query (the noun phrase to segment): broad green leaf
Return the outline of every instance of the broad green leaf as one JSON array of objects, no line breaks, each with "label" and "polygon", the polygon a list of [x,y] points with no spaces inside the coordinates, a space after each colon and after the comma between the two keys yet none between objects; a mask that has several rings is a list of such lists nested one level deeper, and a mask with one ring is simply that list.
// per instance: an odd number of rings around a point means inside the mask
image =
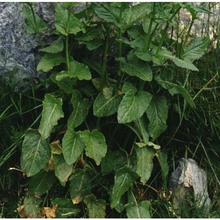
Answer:
[{"label": "broad green leaf", "polygon": [[91,177],[87,172],[83,170],[77,169],[71,177],[70,182],[70,194],[73,204],[77,204],[82,201],[85,197],[91,194]]},{"label": "broad green leaf", "polygon": [[75,35],[82,30],[83,26],[83,24],[74,16],[72,12],[68,11],[69,10],[62,6],[64,5],[57,3],[55,9],[56,12],[55,17],[55,26],[57,31],[62,34],[66,36],[69,34],[73,34]]},{"label": "broad green leaf", "polygon": [[141,181],[144,185],[147,182],[151,175],[153,168],[153,159],[155,155],[155,153],[153,149],[149,147],[146,146],[140,147],[136,145],[135,144],[135,149],[137,157],[137,171],[136,169],[137,174],[141,177]]},{"label": "broad green leaf", "polygon": [[160,134],[164,132],[166,130],[167,126],[166,121],[167,121],[168,113],[168,107],[167,102],[165,97],[161,97],[160,99],[153,98],[151,101],[149,106],[146,112],[149,120],[148,128],[149,134],[152,137],[153,141],[160,136]]},{"label": "broad green leaf", "polygon": [[89,68],[85,64],[77,62],[78,61],[72,60],[70,63],[70,67],[69,72],[67,71],[63,71],[58,74],[57,73],[56,80],[60,81],[66,78],[78,78],[80,80],[90,80],[91,78],[91,74]]},{"label": "broad green leaf", "polygon": [[176,57],[172,55],[172,53],[164,48],[161,48],[157,55],[158,59],[160,57],[168,59],[175,63],[178,67],[189,69],[194,71],[198,71],[198,69],[193,65],[191,61],[186,58],[183,60]]},{"label": "broad green leaf", "polygon": [[122,61],[121,67],[122,71],[127,73],[127,74],[131,76],[135,76],[145,81],[151,81],[152,79],[152,72],[150,67],[147,63],[140,60],[137,60],[126,62],[124,60],[120,60]]},{"label": "broad green leaf", "polygon": [[39,64],[37,66],[37,71],[40,71],[47,72],[52,69],[54,69],[52,68],[61,64],[61,63],[65,63],[66,61],[65,62],[65,58],[62,54],[56,53],[58,54],[45,54],[40,60]]},{"label": "broad green leaf", "polygon": [[129,92],[135,94],[137,91],[136,87],[130,82],[129,81],[125,81],[122,88],[122,93],[125,94]]},{"label": "broad green leaf", "polygon": [[86,146],[85,150],[87,156],[95,160],[96,164],[99,165],[101,161],[106,154],[107,152],[107,148],[106,141],[104,135],[100,132],[96,130],[94,130],[91,132],[87,130],[80,132],[80,136],[85,144]]},{"label": "broad green leaf", "polygon": [[51,43],[51,45],[47,47],[43,48],[38,51],[40,51],[48,53],[52,53],[53,54],[58,53],[62,51],[63,51],[64,47],[63,40],[61,37]]},{"label": "broad green leaf", "polygon": [[128,197],[128,202],[129,202],[126,206],[126,213],[128,218],[149,218],[151,217],[150,212],[150,201],[146,201],[138,202],[137,201],[133,193],[131,192],[129,192]]},{"label": "broad green leaf", "polygon": [[[117,112],[119,104],[121,100],[121,97],[117,94],[113,94],[112,90],[110,90],[114,88],[110,87],[112,88],[106,87],[108,88],[104,88],[102,92],[100,92],[98,96],[96,98],[93,105],[93,111],[95,116],[100,117],[109,116]],[[106,91],[107,89],[107,93]]]},{"label": "broad green leaf", "polygon": [[192,62],[197,59],[200,59],[204,54],[207,50],[208,44],[209,44],[209,40],[208,37],[204,37],[206,38],[194,38],[186,49],[184,49],[184,52],[182,56],[184,60],[185,59],[190,60]]},{"label": "broad green leaf", "polygon": [[69,178],[73,171],[73,166],[67,164],[62,155],[56,155],[52,156],[54,157],[55,175],[59,180],[62,186],[65,186],[67,181],[68,181]]},{"label": "broad green leaf", "polygon": [[92,7],[94,7],[94,11],[98,17],[105,21],[106,22],[115,24],[118,28],[120,25],[118,22],[120,14],[120,9],[116,7],[114,7],[107,3],[97,3]]},{"label": "broad green leaf", "polygon": [[124,193],[128,191],[132,186],[137,177],[137,175],[127,167],[124,167],[120,169],[115,173],[114,182],[114,183],[111,195],[111,208],[115,208],[120,202],[121,197],[125,194]]},{"label": "broad green leaf", "polygon": [[37,197],[30,195],[26,195],[28,196],[25,196],[24,202],[23,206],[24,204],[24,210],[27,217],[28,218],[41,218],[42,216],[41,211],[39,206],[41,202],[41,200],[36,198]]},{"label": "broad green leaf", "polygon": [[176,58],[171,58],[171,62],[172,61],[179,67],[188,69],[194,71],[200,71],[191,63],[192,62],[186,59],[182,60],[175,57]]},{"label": "broad green leaf", "polygon": [[25,136],[22,146],[21,163],[21,169],[25,171],[28,177],[33,176],[37,173],[43,168],[44,168],[50,158],[50,147],[47,140],[43,140],[41,136],[38,131],[34,130],[30,130]]},{"label": "broad green leaf", "polygon": [[135,94],[132,92],[127,92],[124,96],[119,106],[118,110],[118,114],[117,118],[119,123],[128,123],[137,119],[141,117],[144,113],[148,107],[148,106],[150,103],[152,96],[150,93],[143,91],[139,91]]},{"label": "broad green leaf", "polygon": [[61,98],[57,98],[50,94],[46,94],[43,103],[43,108],[42,115],[40,123],[38,130],[42,137],[42,139],[47,139],[50,135],[50,134],[55,125],[56,126],[59,119],[64,117],[64,114],[62,108],[62,100]]},{"label": "broad green leaf", "polygon": [[66,162],[70,165],[74,163],[83,152],[85,146],[81,139],[80,138],[79,133],[75,132],[72,128],[68,128],[68,129],[65,134],[62,140],[63,155]]},{"label": "broad green leaf", "polygon": [[148,16],[151,11],[151,5],[148,3],[139,3],[125,10],[124,11],[122,15],[122,26],[124,30],[125,30],[136,22],[142,19],[147,16]]},{"label": "broad green leaf", "polygon": [[42,195],[46,193],[52,187],[56,180],[56,177],[55,177],[53,172],[48,172],[42,171],[40,172],[34,176],[28,181],[29,191],[30,193],[41,196]]},{"label": "broad green leaf", "polygon": [[76,216],[80,211],[80,209],[74,205],[73,204],[71,200],[67,198],[56,198],[52,199],[52,204],[53,206],[57,206],[56,213],[56,218],[71,218],[76,217]]},{"label": "broad green leaf", "polygon": [[96,199],[96,198],[93,194],[91,195],[90,195],[86,197],[85,196],[84,202],[87,207],[89,213],[87,214],[89,214],[89,218],[105,218],[106,212],[106,201],[101,199]]},{"label": "broad green leaf", "polygon": [[126,155],[124,151],[120,150],[115,150],[117,151],[112,151],[108,152],[104,158],[103,159],[101,163],[101,170],[103,175],[105,175],[117,170],[128,163],[127,159],[128,160]]},{"label": "broad green leaf", "polygon": [[27,33],[32,34],[39,34],[39,33],[44,31],[48,28],[44,21],[35,13],[33,14],[29,5],[27,5],[31,3],[25,3],[27,4],[23,4],[23,7],[22,12],[24,15],[25,16],[26,28]]},{"label": "broad green leaf", "polygon": [[174,83],[172,83],[168,81],[161,79],[161,76],[160,76],[156,78],[157,81],[163,88],[168,89],[168,90],[171,95],[180,94],[183,96],[183,97],[191,107],[195,108],[195,104],[192,98],[186,89],[181,86]]},{"label": "broad green leaf", "polygon": [[80,125],[85,119],[88,113],[90,105],[89,101],[87,99],[83,99],[81,94],[78,90],[74,90],[72,94],[71,102],[73,106],[73,110],[68,120],[68,128],[70,128],[72,129]]},{"label": "broad green leaf", "polygon": [[152,56],[150,52],[148,51],[144,51],[136,50],[135,53],[136,56],[140,59],[147,62],[152,61]]},{"label": "broad green leaf", "polygon": [[169,167],[167,159],[167,152],[163,151],[159,151],[158,155],[157,153],[156,155],[158,159],[161,169],[162,173],[162,179],[164,187],[164,189],[166,189],[167,181],[168,171],[169,173]]}]

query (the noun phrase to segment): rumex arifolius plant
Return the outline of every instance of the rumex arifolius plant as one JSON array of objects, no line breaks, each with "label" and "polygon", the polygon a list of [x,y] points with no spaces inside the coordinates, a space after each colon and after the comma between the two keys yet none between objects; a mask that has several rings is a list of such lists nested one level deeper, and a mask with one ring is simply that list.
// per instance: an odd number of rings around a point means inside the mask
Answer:
[{"label": "rumex arifolius plant", "polygon": [[[23,140],[21,160],[21,168],[28,178],[28,188],[23,207],[27,217],[47,216],[56,217],[113,217],[151,217],[153,213],[151,206],[152,198],[141,191],[152,188],[148,182],[152,175],[155,162],[159,164],[162,180],[161,189],[166,190],[167,186],[168,167],[167,154],[160,145],[159,139],[167,129],[169,117],[169,111],[175,103],[176,97],[182,97],[182,101],[192,109],[196,106],[185,86],[173,78],[173,73],[170,69],[185,71],[199,71],[193,62],[202,56],[208,44],[208,38],[195,39],[182,45],[178,55],[175,55],[175,42],[169,34],[169,28],[175,24],[174,19],[184,4],[176,3],[86,3],[78,13],[74,12],[75,3],[55,3],[54,40],[48,45],[43,45],[39,51],[41,58],[36,69],[48,75],[50,84],[44,98],[41,120],[38,128],[28,130]],[[39,17],[33,19],[33,11],[32,15],[26,16],[27,24],[34,34],[40,38],[40,33],[37,24],[44,24]]]}]

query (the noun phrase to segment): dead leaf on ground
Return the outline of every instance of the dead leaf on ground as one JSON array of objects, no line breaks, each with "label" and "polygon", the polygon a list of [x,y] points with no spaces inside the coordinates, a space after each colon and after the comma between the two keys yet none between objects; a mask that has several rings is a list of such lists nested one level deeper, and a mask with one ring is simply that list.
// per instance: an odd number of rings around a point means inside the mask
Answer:
[{"label": "dead leaf on ground", "polygon": [[44,207],[44,212],[46,217],[49,218],[55,218],[56,216],[56,210],[58,206],[59,205],[55,205],[51,208],[52,207]]}]

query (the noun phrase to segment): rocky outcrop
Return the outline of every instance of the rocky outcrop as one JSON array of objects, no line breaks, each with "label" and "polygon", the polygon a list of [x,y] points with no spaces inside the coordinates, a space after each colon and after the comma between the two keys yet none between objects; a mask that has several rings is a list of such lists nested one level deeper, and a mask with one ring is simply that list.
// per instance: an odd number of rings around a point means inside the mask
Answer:
[{"label": "rocky outcrop", "polygon": [[177,168],[175,169],[170,178],[170,182],[169,182],[171,190],[172,190],[174,195],[173,200],[173,204],[175,209],[188,208],[185,206],[189,205],[191,199],[191,201],[195,202],[194,205],[199,208],[202,208],[206,213],[209,211],[211,200],[210,200],[207,188],[207,176],[204,170],[199,167],[195,160],[183,158],[179,160],[179,164]]},{"label": "rocky outcrop", "polygon": [[[19,3],[0,3],[0,77],[10,81],[15,89],[15,90],[19,90],[25,88],[29,82],[40,78],[40,73],[36,73],[36,64],[38,63],[39,57],[37,51],[39,44],[36,36],[28,34],[26,30],[25,19],[22,10],[23,4]],[[51,33],[50,30],[53,26],[52,23],[54,19],[54,10],[53,3],[35,3],[37,7],[34,7],[35,11],[48,25],[51,28],[45,32],[44,35],[47,36]]]}]

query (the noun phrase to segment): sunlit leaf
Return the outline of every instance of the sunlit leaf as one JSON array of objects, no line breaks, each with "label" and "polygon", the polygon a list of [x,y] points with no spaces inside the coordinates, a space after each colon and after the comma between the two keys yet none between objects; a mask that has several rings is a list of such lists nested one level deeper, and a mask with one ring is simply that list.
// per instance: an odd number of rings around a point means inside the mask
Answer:
[{"label": "sunlit leaf", "polygon": [[63,154],[65,161],[70,165],[74,163],[82,153],[85,147],[85,146],[81,139],[79,135],[79,133],[75,132],[72,128],[67,130],[62,140]]},{"label": "sunlit leaf", "polygon": [[40,51],[48,53],[52,53],[52,54],[61,52],[62,50],[63,52],[64,47],[63,40],[61,37],[51,43],[51,45],[47,47],[43,48],[38,51]]},{"label": "sunlit leaf", "polygon": [[135,145],[135,149],[137,157],[137,166],[136,170],[137,174],[141,177],[141,181],[144,185],[147,182],[151,175],[153,168],[153,159],[155,155],[155,153],[153,149],[149,147],[146,146],[140,147],[137,145]]},{"label": "sunlit leaf", "polygon": [[47,140],[42,140],[42,138],[38,131],[34,130],[30,130],[25,136],[22,146],[21,163],[21,167],[26,173],[28,177],[32,176],[39,172],[46,165],[50,158],[50,147]]},{"label": "sunlit leaf", "polygon": [[72,12],[68,11],[69,10],[62,6],[64,5],[57,3],[55,9],[56,13],[55,14],[55,26],[57,31],[62,34],[66,36],[69,34],[76,34],[82,30],[83,26],[83,24],[76,18]]},{"label": "sunlit leaf", "polygon": [[184,52],[182,56],[184,60],[185,59],[190,60],[192,62],[197,59],[200,59],[204,54],[207,50],[207,48],[209,44],[209,38],[207,37],[203,38],[194,38],[190,43],[188,47],[184,49]]},{"label": "sunlit leaf", "polygon": [[147,3],[139,3],[125,10],[124,11],[122,15],[122,26],[124,30],[125,30],[136,22],[145,17],[151,12],[151,4]]},{"label": "sunlit leaf", "polygon": [[126,213],[128,218],[149,218],[151,217],[150,210],[150,201],[145,201],[137,202],[137,201],[133,193],[131,192],[129,192],[128,195],[128,204],[126,206]]},{"label": "sunlit leaf", "polygon": [[68,127],[73,129],[74,128],[80,125],[85,119],[88,113],[90,105],[89,101],[87,99],[83,99],[82,96],[78,90],[74,90],[72,94],[71,102],[73,107],[73,110],[68,120]]},{"label": "sunlit leaf", "polygon": [[105,209],[106,211],[106,201],[102,199],[95,199],[97,198],[93,195],[91,195],[87,196],[84,200],[85,205],[86,204],[89,214],[89,218],[105,218],[106,213]]},{"label": "sunlit leaf", "polygon": [[56,54],[47,54],[43,55],[43,56],[40,60],[39,64],[37,66],[37,71],[40,71],[47,72],[52,69],[56,66],[60,65],[62,63],[66,63],[65,58],[62,54],[58,53]]},{"label": "sunlit leaf", "polygon": [[56,210],[58,206],[59,205],[54,205],[56,206],[51,207],[53,208],[49,207],[44,207],[44,212],[46,217],[49,218],[55,218],[56,216]]},{"label": "sunlit leaf", "polygon": [[69,178],[73,171],[73,166],[67,164],[62,155],[56,155],[52,156],[54,157],[55,175],[59,180],[62,186],[65,186],[67,181],[68,181]]},{"label": "sunlit leaf", "polygon": [[151,81],[152,79],[152,72],[150,67],[147,63],[140,60],[135,60],[126,62],[124,59],[120,59],[122,62],[121,69],[129,75],[131,76],[135,76],[145,81]]},{"label": "sunlit leaf", "polygon": [[[104,88],[103,91],[99,93],[99,94],[96,98],[93,105],[93,111],[95,116],[100,117],[109,116],[117,112],[118,107],[121,100],[121,97],[117,94],[113,94],[112,90],[110,93],[106,94]],[[106,91],[109,91],[110,88],[106,88],[109,89]]]},{"label": "sunlit leaf", "polygon": [[135,95],[134,93],[129,91],[124,96],[119,106],[118,111],[118,116],[117,116],[119,124],[120,123],[128,123],[137,119],[141,117],[144,113],[148,107],[148,106],[150,103],[152,96],[150,93],[143,91],[138,91]]},{"label": "sunlit leaf", "polygon": [[44,140],[45,139],[49,137],[52,130],[55,125],[57,125],[57,123],[59,119],[64,117],[64,114],[62,108],[62,100],[61,98],[57,98],[50,94],[46,94],[43,103],[43,108],[42,115],[39,128],[38,130]]},{"label": "sunlit leaf", "polygon": [[86,146],[85,150],[87,156],[95,160],[96,164],[99,165],[103,157],[106,155],[107,151],[107,146],[106,141],[104,135],[100,132],[96,130],[94,130],[91,132],[87,130],[80,132],[80,137],[81,137]]},{"label": "sunlit leaf", "polygon": [[60,141],[59,140],[55,140],[57,141],[52,141],[54,142],[50,143],[51,153],[54,154],[62,154],[62,148],[60,144]]}]

